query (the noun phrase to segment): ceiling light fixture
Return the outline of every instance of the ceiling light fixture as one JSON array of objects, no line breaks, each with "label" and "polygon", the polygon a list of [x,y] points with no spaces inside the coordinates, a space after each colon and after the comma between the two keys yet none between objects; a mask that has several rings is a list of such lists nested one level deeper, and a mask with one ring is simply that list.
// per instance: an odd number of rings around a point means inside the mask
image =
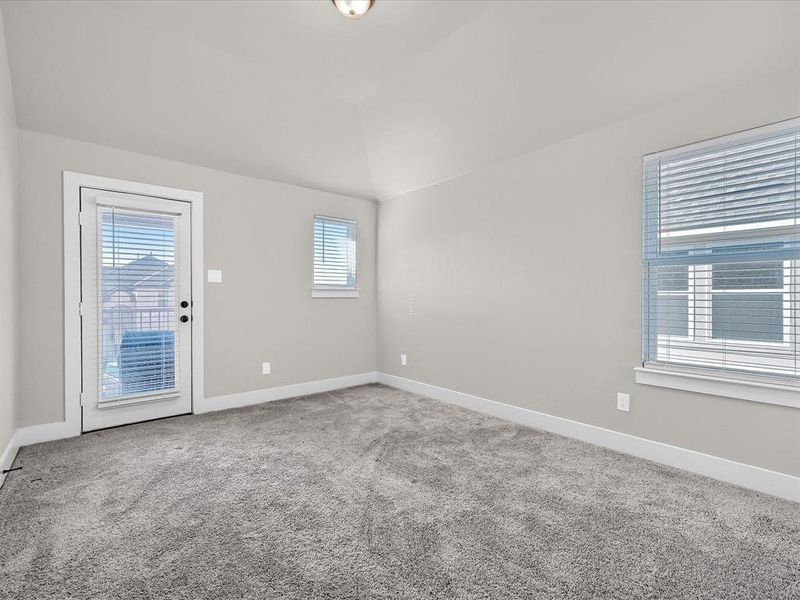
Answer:
[{"label": "ceiling light fixture", "polygon": [[339,12],[344,16],[351,19],[358,19],[364,16],[370,9],[374,3],[374,0],[331,0]]}]

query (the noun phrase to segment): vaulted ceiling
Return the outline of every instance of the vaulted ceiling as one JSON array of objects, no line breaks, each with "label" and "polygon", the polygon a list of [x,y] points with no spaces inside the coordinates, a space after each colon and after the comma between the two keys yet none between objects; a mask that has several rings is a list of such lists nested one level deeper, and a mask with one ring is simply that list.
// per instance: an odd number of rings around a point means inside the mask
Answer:
[{"label": "vaulted ceiling", "polygon": [[394,197],[709,88],[795,69],[800,77],[800,3],[782,2],[508,2],[379,0],[364,20],[344,20],[327,0],[271,2],[1,2],[20,127],[235,172],[372,199]]}]

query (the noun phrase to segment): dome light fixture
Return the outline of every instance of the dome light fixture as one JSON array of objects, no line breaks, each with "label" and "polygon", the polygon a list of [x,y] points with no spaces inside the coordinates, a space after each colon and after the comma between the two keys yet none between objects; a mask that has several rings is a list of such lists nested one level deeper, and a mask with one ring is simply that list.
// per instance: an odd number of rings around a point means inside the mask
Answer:
[{"label": "dome light fixture", "polygon": [[374,0],[331,0],[341,15],[351,19],[358,19],[366,15],[374,3]]}]

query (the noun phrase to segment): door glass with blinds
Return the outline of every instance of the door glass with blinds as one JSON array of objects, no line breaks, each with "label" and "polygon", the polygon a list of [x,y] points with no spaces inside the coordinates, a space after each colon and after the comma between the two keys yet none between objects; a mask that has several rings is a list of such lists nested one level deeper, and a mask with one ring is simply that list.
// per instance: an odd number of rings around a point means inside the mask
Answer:
[{"label": "door glass with blinds", "polygon": [[799,194],[800,120],[794,120],[644,157],[643,263],[643,358],[645,366],[700,372],[728,377],[797,385],[800,366],[798,328],[798,299],[800,267],[800,205]]},{"label": "door glass with blinds", "polygon": [[314,217],[314,256],[312,297],[358,297],[356,270],[356,255],[357,247],[356,222],[352,220],[318,215]]},{"label": "door glass with blinds", "polygon": [[184,202],[83,189],[81,206],[82,262],[82,310],[83,386],[82,401],[85,430],[183,413],[191,411],[190,377],[191,331],[189,205]]}]

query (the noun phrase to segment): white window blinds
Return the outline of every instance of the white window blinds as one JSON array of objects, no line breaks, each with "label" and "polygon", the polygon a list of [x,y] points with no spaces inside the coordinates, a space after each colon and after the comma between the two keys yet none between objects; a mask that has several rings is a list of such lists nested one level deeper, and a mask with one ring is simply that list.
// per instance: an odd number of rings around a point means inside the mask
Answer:
[{"label": "white window blinds", "polygon": [[314,216],[314,264],[313,287],[315,291],[355,291],[357,282],[356,275],[356,222],[351,220],[322,216]]},{"label": "white window blinds", "polygon": [[171,215],[123,210],[112,207],[97,206],[97,281],[98,395],[99,404],[125,398],[168,392],[178,388],[176,371],[177,353],[176,277],[177,251],[176,245],[177,219]]},{"label": "white window blinds", "polygon": [[798,355],[798,289],[800,285],[800,225],[799,174],[800,118],[786,122],[644,157],[643,191],[643,358],[645,366],[700,371],[737,378],[774,380],[779,383],[797,385],[800,362]]}]

